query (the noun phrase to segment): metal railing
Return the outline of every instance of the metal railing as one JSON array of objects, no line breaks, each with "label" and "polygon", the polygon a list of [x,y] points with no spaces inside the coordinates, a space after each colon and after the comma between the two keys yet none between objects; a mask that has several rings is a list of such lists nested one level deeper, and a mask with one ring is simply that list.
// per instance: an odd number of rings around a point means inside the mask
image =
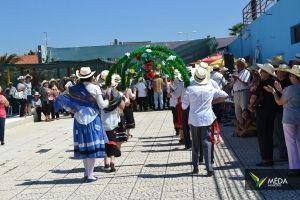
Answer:
[{"label": "metal railing", "polygon": [[264,13],[278,1],[279,0],[250,0],[250,1],[243,10],[243,21],[244,25],[246,25],[250,24],[260,16]]}]

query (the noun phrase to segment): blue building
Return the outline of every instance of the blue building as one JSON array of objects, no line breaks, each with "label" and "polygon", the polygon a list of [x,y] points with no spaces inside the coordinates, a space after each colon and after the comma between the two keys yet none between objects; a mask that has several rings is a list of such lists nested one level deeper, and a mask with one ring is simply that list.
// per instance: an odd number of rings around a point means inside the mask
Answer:
[{"label": "blue building", "polygon": [[285,60],[288,61],[293,60],[296,53],[300,53],[300,0],[280,0],[276,2],[268,0],[251,0],[245,8],[243,12],[244,16],[244,24],[246,25],[242,32],[237,38],[236,40],[229,45],[229,51],[236,57],[247,57],[252,61],[260,63],[266,62],[267,59],[277,55],[282,55]]}]

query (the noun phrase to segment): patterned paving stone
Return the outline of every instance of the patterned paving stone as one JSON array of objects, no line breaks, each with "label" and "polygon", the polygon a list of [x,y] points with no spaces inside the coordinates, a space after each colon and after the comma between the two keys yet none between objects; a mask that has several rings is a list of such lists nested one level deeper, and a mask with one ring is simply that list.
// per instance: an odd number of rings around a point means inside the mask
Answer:
[{"label": "patterned paving stone", "polygon": [[[244,168],[254,166],[259,160],[257,138],[239,138],[231,136],[232,127],[222,127],[224,143],[215,147],[215,177],[206,177],[205,165],[200,165],[200,171],[198,175],[191,175],[191,151],[184,150],[183,146],[178,144],[178,137],[174,134],[171,111],[160,111],[158,112],[135,113],[137,127],[131,133],[135,136],[122,146],[122,156],[116,159],[117,172],[113,173],[107,173],[102,170],[103,159],[96,160],[95,176],[99,177],[98,181],[91,183],[85,183],[82,178],[84,170],[81,160],[73,159],[72,132],[72,119],[67,118],[49,123],[29,124],[7,130],[7,144],[0,148],[1,159],[0,164],[0,199],[55,199],[60,200],[67,199],[71,200],[76,199],[90,200],[97,199],[152,199],[182,199],[186,200],[195,199],[297,199],[300,191],[252,191],[244,189]],[[286,163],[275,164],[275,169],[286,168]],[[30,130],[25,135],[23,130]]]}]

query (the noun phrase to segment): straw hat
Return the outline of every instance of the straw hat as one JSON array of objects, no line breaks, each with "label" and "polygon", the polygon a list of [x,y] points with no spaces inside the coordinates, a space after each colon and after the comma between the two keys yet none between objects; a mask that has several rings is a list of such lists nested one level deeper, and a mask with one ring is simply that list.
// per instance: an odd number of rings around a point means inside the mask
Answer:
[{"label": "straw hat", "polygon": [[220,70],[220,72],[227,72],[228,70],[229,69],[225,67],[221,67]]},{"label": "straw hat", "polygon": [[43,80],[41,84],[42,86],[46,83],[49,83],[49,81],[45,80]]},{"label": "straw hat", "polygon": [[97,82],[102,83],[105,81],[109,73],[109,71],[108,70],[105,70],[101,71],[101,72],[96,78]]},{"label": "straw hat", "polygon": [[258,67],[262,70],[263,70],[269,74],[275,77],[277,76],[275,72],[275,68],[269,63],[267,63],[263,65],[258,65]]},{"label": "straw hat", "polygon": [[174,71],[174,77],[181,81],[183,81],[182,76],[178,70],[176,68]]},{"label": "straw hat", "polygon": [[116,74],[113,74],[112,77],[112,81],[113,79],[116,83],[120,83],[121,82],[121,78],[120,75]]},{"label": "straw hat", "polygon": [[81,67],[79,71],[78,69],[76,72],[76,76],[80,79],[84,79],[92,77],[94,75],[95,71],[91,71],[90,67]]},{"label": "straw hat", "polygon": [[267,60],[270,64],[278,66],[278,65],[283,64],[287,64],[284,60],[282,55],[277,55],[271,58],[272,59],[267,59]]},{"label": "straw hat", "polygon": [[238,58],[236,62],[240,62],[244,64],[245,68],[247,65],[247,63],[245,59],[243,58]]},{"label": "straw hat", "polygon": [[25,79],[24,76],[20,76],[16,79],[19,80],[24,80]]},{"label": "straw hat", "polygon": [[274,69],[277,71],[280,71],[287,72],[288,69],[289,71],[290,67],[288,65],[284,64],[280,64],[278,68]]},{"label": "straw hat", "polygon": [[25,79],[28,78],[32,79],[33,78],[30,74],[26,74],[25,77]]},{"label": "straw hat", "polygon": [[291,67],[293,68],[286,71],[300,78],[300,65],[294,65],[295,66]]},{"label": "straw hat", "polygon": [[208,83],[208,73],[207,69],[200,67],[198,67],[195,72],[194,77],[194,79],[198,84],[203,85]]}]

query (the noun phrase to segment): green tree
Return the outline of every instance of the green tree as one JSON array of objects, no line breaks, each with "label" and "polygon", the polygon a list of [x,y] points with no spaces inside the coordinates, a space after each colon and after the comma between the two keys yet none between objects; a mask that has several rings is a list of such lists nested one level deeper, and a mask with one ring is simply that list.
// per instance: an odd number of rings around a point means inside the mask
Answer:
[{"label": "green tree", "polygon": [[3,69],[6,68],[6,74],[9,73],[10,73],[9,64],[14,64],[20,60],[20,59],[16,54],[12,54],[8,55],[9,54],[5,54],[2,56],[0,56],[0,84],[3,85],[5,84],[7,79],[9,79],[7,76],[6,78],[4,74],[1,73],[5,70]]},{"label": "green tree", "polygon": [[227,30],[231,31],[229,33],[230,36],[238,36],[241,32],[245,26],[243,23],[238,23],[232,26],[232,27]]},{"label": "green tree", "polygon": [[35,51],[34,53],[31,49],[27,54],[28,55],[35,55]]}]

